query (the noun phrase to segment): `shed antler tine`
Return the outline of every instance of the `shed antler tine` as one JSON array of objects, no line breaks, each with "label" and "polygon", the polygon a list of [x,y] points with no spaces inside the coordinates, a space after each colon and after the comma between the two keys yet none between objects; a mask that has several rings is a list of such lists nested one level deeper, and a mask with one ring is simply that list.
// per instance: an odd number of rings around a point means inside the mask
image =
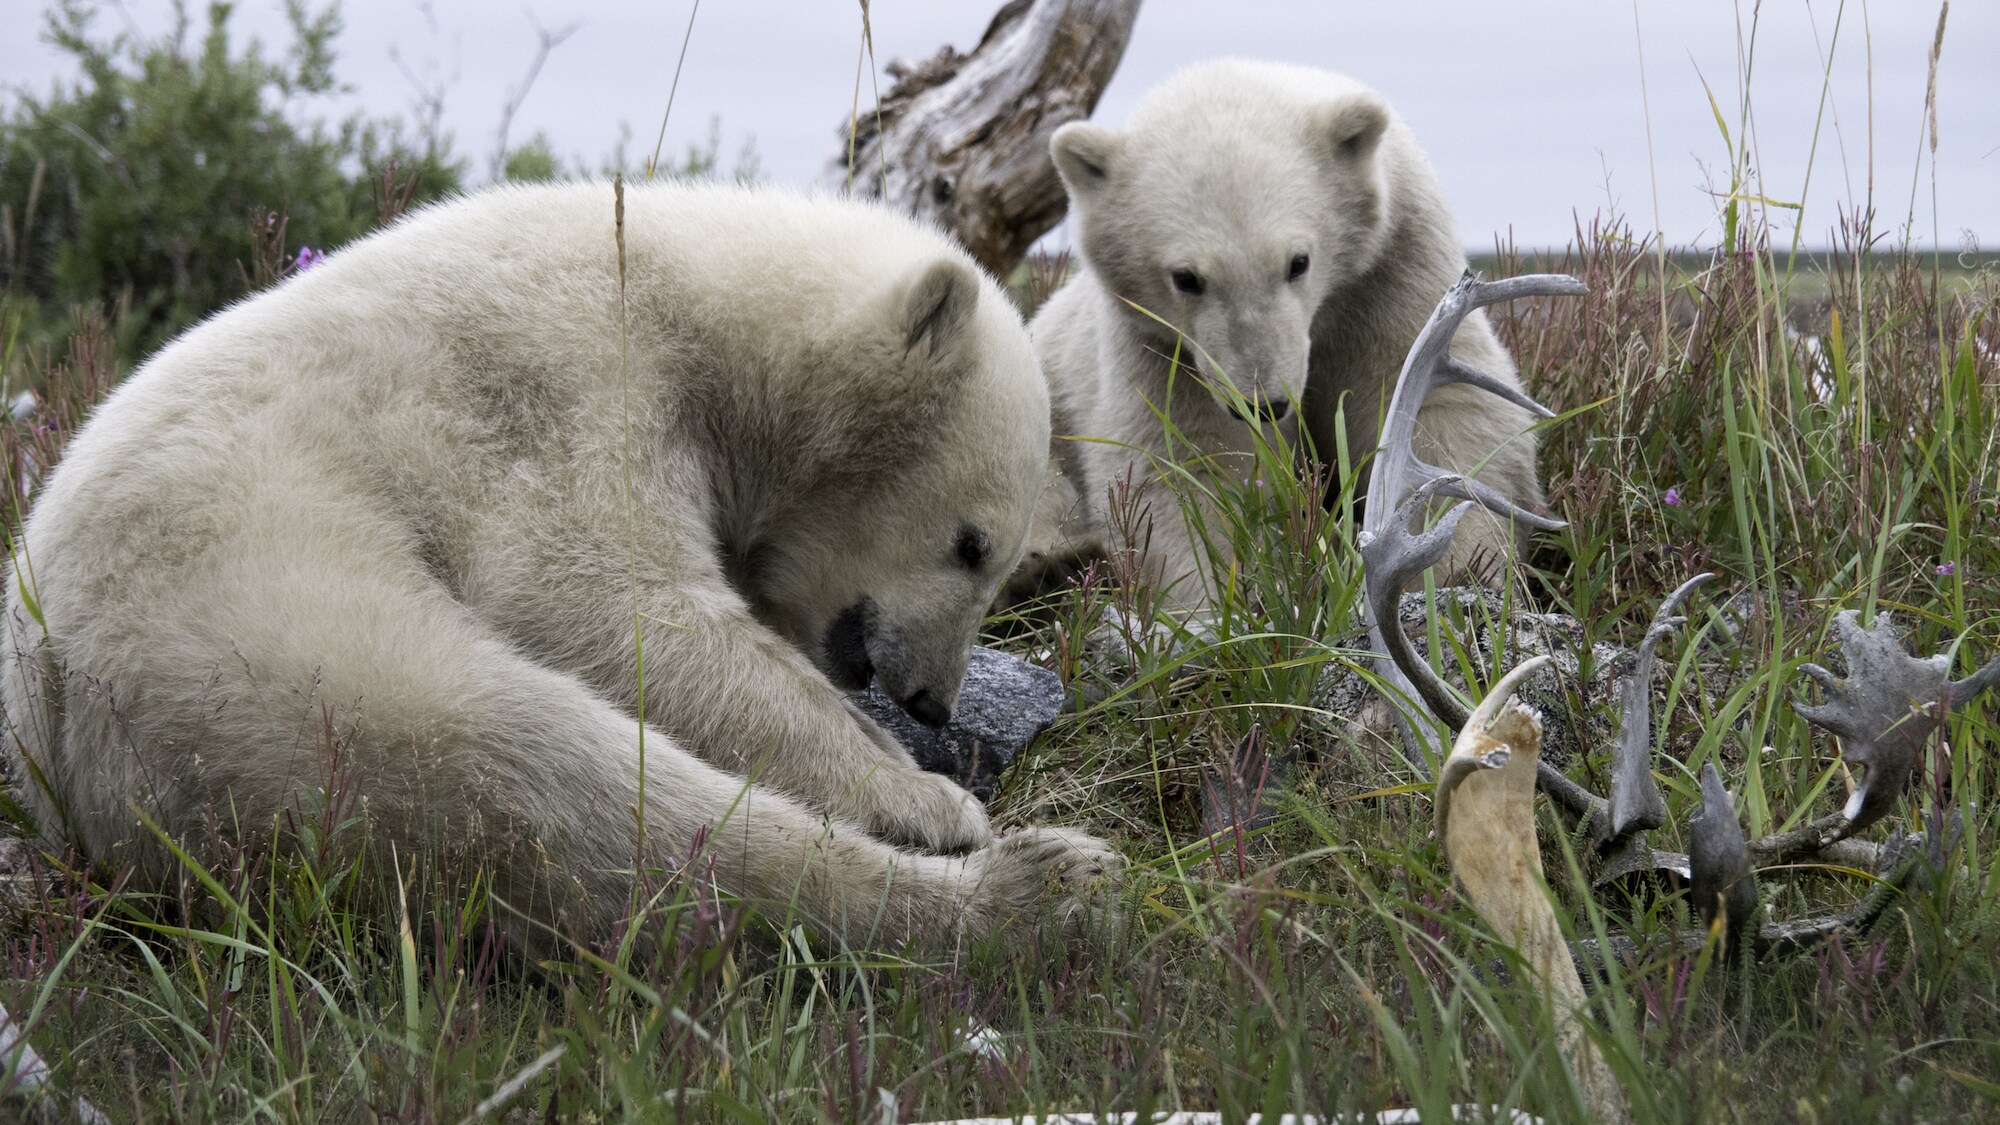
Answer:
[{"label": "shed antler tine", "polygon": [[1611,837],[1615,840],[1634,832],[1661,827],[1666,821],[1667,811],[1664,798],[1651,772],[1652,747],[1651,682],[1658,644],[1686,619],[1677,613],[1688,597],[1697,589],[1717,577],[1712,571],[1689,578],[1663,601],[1639,647],[1633,670],[1623,686],[1621,727],[1613,751],[1613,777],[1609,804]]},{"label": "shed antler tine", "polygon": [[1462,478],[1467,494],[1464,498],[1474,500],[1487,510],[1545,531],[1557,531],[1569,526],[1563,520],[1533,512],[1523,508],[1492,487],[1474,478]]},{"label": "shed antler tine", "polygon": [[[1575,294],[1587,291],[1577,280],[1559,275],[1532,275],[1486,284],[1469,271],[1450,286],[1412,344],[1387,406],[1369,476],[1360,542],[1367,577],[1365,611],[1381,680],[1424,704],[1433,718],[1456,731],[1466,723],[1467,707],[1403,635],[1399,619],[1400,597],[1423,571],[1442,558],[1459,523],[1474,503],[1504,518],[1545,530],[1560,529],[1563,522],[1524,509],[1490,486],[1417,458],[1413,443],[1418,415],[1433,389],[1453,383],[1469,384],[1500,396],[1544,418],[1554,415],[1527,395],[1448,355],[1458,326],[1477,308],[1522,296]],[[1418,722],[1395,703],[1405,738],[1405,758],[1425,771],[1433,749],[1416,735]],[[1428,502],[1439,495],[1464,500],[1426,531],[1412,532]]]},{"label": "shed antler tine", "polygon": [[1447,355],[1443,361],[1440,382],[1470,385],[1507,400],[1545,420],[1557,417],[1556,412],[1540,403],[1518,388],[1500,381],[1457,359]]},{"label": "shed antler tine", "polygon": [[[1398,506],[1395,518],[1377,532],[1364,531],[1359,538],[1364,565],[1364,591],[1372,644],[1378,653],[1386,653],[1391,661],[1380,673],[1407,697],[1416,699],[1455,729],[1463,725],[1466,708],[1418,652],[1400,626],[1400,596],[1419,575],[1444,555],[1457,526],[1472,506],[1468,501],[1455,505],[1433,527],[1416,534],[1409,529],[1424,505],[1455,478],[1432,478],[1412,490]],[[1418,754],[1411,759],[1415,765],[1423,756]]]},{"label": "shed antler tine", "polygon": [[[1825,667],[1816,663],[1805,663],[1800,666],[1800,671],[1812,679],[1822,688],[1830,691],[1836,689],[1841,684],[1841,678]],[[1795,703],[1795,707],[1802,715],[1809,711],[1817,712],[1821,709]]]},{"label": "shed antler tine", "polygon": [[1956,703],[1970,698],[1982,692],[2000,680],[2000,656],[1996,658],[1961,680],[1955,681],[1948,685],[1952,702]]},{"label": "shed antler tine", "polygon": [[1757,885],[1746,840],[1732,800],[1712,762],[1705,763],[1701,776],[1702,803],[1689,820],[1691,884],[1694,901],[1706,928],[1722,924],[1726,947],[1732,952],[1741,951],[1744,935],[1757,933],[1754,921],[1758,900]]}]

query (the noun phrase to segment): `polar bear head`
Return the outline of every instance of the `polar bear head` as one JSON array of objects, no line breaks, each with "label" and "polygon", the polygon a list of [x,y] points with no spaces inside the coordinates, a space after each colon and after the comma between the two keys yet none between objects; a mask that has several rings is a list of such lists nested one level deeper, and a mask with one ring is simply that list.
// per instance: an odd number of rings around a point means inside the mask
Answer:
[{"label": "polar bear head", "polygon": [[1392,115],[1379,95],[1340,77],[1298,67],[1233,61],[1200,65],[1182,72],[1150,93],[1122,132],[1085,122],[1066,125],[1053,134],[1051,151],[1070,198],[1082,255],[1156,351],[1173,354],[1210,389],[1214,408],[1240,416],[1245,405],[1279,422],[1292,417],[1304,391],[1310,330],[1316,314],[1336,286],[1368,271],[1387,240],[1387,190],[1381,143]]},{"label": "polar bear head", "polygon": [[802,360],[810,376],[794,389],[790,446],[773,452],[790,463],[785,492],[744,542],[729,545],[736,580],[761,618],[805,651],[837,686],[858,691],[873,681],[916,718],[935,725],[950,719],[980,621],[1025,548],[1050,438],[1048,392],[1019,316],[999,289],[960,257],[942,257],[917,268],[846,313],[846,322],[817,331],[818,342]]}]

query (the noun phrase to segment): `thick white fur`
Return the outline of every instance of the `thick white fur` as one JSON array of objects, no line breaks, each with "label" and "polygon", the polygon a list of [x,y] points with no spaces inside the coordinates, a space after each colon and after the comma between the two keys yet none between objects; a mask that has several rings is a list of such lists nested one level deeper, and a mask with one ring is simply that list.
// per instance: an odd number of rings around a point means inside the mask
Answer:
[{"label": "thick white fur", "polygon": [[[1347,450],[1356,461],[1374,449],[1382,413],[1410,344],[1466,261],[1427,159],[1380,96],[1347,78],[1302,67],[1224,60],[1186,69],[1149,93],[1122,131],[1075,123],[1055,134],[1051,150],[1068,189],[1081,260],[1076,277],[1041,309],[1029,327],[1052,390],[1057,457],[1087,512],[1069,531],[1104,542],[1106,490],[1126,474],[1151,508],[1150,572],[1182,606],[1202,600],[1197,549],[1172,497],[1159,486],[1155,462],[1170,455],[1158,411],[1165,411],[1184,438],[1174,459],[1208,455],[1218,473],[1241,475],[1250,466],[1251,432],[1206,385],[1229,380],[1245,399],[1296,405],[1279,423],[1291,438],[1302,418],[1323,461],[1336,458],[1337,410],[1345,409]],[[1530,508],[1541,502],[1527,412],[1483,391],[1454,385],[1434,393],[1420,411],[1416,452],[1427,461],[1471,473]],[[1510,551],[1511,529],[1479,512],[1462,525],[1444,568],[1457,576]],[[1516,382],[1515,367],[1482,313],[1474,313],[1457,333],[1451,353],[1503,381]],[[1176,290],[1170,275],[1181,268],[1196,271],[1207,291],[1192,299]],[[1061,529],[1037,526],[1038,552],[1061,540]],[[1184,333],[1180,354],[1194,368],[1174,376],[1175,331]],[[1311,263],[1302,278],[1289,279],[1289,262],[1302,253]]]},{"label": "thick white fur", "polygon": [[[951,706],[980,614],[1021,552],[1048,447],[1046,391],[1024,332],[1007,299],[943,236],[868,206],[732,188],[648,187],[627,191],[623,298],[609,184],[499,190],[427,210],[188,332],[134,373],[77,435],[26,524],[10,584],[4,706],[41,826],[101,862],[133,861],[156,879],[172,868],[136,812],[185,842],[261,832],[326,781],[328,719],[381,857],[390,845],[485,874],[526,919],[602,935],[626,910],[634,862],[669,864],[705,847],[723,884],[754,900],[794,904],[828,929],[871,940],[981,933],[1035,907],[1052,875],[1086,876],[1110,861],[1103,844],[1072,831],[1027,830],[994,840],[981,807],[947,779],[923,772],[815,666],[830,621],[864,595],[875,607],[865,645],[879,682],[899,699],[921,688]],[[986,534],[990,557],[974,571],[955,546],[968,525]],[[641,688],[648,855],[639,855]]]}]

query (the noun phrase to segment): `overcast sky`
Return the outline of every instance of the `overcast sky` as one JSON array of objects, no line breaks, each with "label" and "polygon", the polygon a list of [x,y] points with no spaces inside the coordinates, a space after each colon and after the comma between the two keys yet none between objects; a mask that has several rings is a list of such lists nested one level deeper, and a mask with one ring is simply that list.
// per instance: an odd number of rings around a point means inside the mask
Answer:
[{"label": "overcast sky", "polygon": [[[1122,65],[1096,117],[1117,124],[1147,88],[1187,63],[1225,55],[1293,61],[1348,73],[1380,89],[1411,125],[1434,162],[1469,249],[1491,248],[1496,233],[1523,246],[1562,245],[1581,216],[1616,208],[1642,230],[1663,229],[1674,244],[1712,243],[1730,155],[1708,98],[1711,91],[1733,136],[1741,132],[1742,56],[1752,30],[1751,0],[1356,0],[1146,0]],[[1872,198],[1886,230],[1911,225],[1917,243],[2000,248],[2000,1],[1960,0],[1952,6],[1937,74],[1937,146],[1933,162],[1923,124],[1928,57],[1939,14],[1939,0],[1766,0],[1755,28],[1749,135],[1764,197],[1805,206],[1777,212],[1783,240],[1799,222],[1807,245],[1825,245],[1838,208]],[[325,110],[407,116],[417,93],[405,71],[445,90],[444,123],[483,178],[503,103],[535,55],[536,29],[581,25],[550,57],[514,121],[514,141],[546,131],[561,154],[597,166],[629,123],[635,155],[649,151],[662,119],[692,8],[688,0],[510,3],[473,0],[347,0],[336,72],[354,91]],[[720,119],[725,165],[746,137],[753,137],[766,181],[805,186],[835,150],[835,130],[853,99],[862,20],[855,0],[707,0],[698,9],[666,132],[669,153],[706,136],[711,118]],[[876,62],[926,57],[944,43],[971,48],[1000,0],[872,0]],[[0,0],[0,83],[40,91],[72,71],[30,28],[40,0]],[[130,0],[100,16],[99,29],[160,33],[171,11],[165,0]],[[274,43],[284,39],[280,0],[241,0],[235,27]]]}]

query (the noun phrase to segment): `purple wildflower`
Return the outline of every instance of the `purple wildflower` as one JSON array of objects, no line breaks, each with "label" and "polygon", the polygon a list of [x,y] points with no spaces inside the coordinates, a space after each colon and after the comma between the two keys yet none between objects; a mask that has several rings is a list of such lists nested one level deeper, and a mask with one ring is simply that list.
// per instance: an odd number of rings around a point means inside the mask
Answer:
[{"label": "purple wildflower", "polygon": [[309,246],[301,246],[293,264],[295,269],[302,272],[319,264],[326,256],[324,251],[317,250]]},{"label": "purple wildflower", "polygon": [[1937,575],[1941,577],[1949,576],[1955,573],[1956,565],[1955,561],[1948,560],[1939,564],[1934,568]]},{"label": "purple wildflower", "polygon": [[1682,496],[1677,487],[1678,486],[1670,486],[1661,499],[1666,506],[1680,506],[1682,503]]}]

